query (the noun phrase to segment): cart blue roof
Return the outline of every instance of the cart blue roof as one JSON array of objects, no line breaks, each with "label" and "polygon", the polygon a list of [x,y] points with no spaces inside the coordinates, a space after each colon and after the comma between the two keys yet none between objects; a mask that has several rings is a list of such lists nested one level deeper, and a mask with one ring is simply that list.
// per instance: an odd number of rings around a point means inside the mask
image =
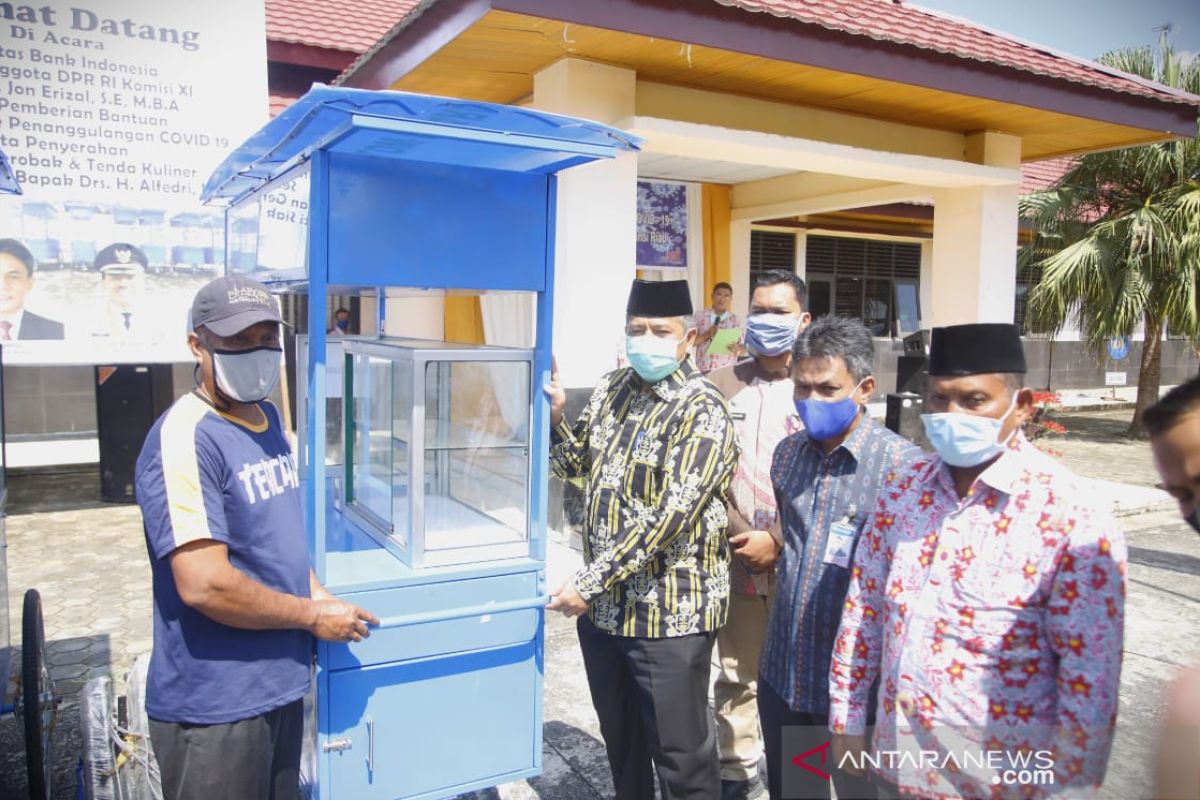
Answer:
[{"label": "cart blue roof", "polygon": [[387,158],[473,166],[516,172],[549,173],[587,162],[613,157],[622,150],[637,150],[641,139],[612,127],[580,119],[510,106],[401,92],[328,87],[318,84],[247,140],[213,172],[202,193],[203,202],[236,202],[308,158],[314,150]]},{"label": "cart blue roof", "polygon": [[3,151],[0,151],[0,194],[21,194],[22,190],[19,184],[8,160]]}]

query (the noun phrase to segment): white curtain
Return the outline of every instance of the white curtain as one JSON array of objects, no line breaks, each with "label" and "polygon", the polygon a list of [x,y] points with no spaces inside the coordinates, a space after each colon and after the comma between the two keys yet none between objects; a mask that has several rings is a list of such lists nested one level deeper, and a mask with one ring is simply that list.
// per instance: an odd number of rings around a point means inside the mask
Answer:
[{"label": "white curtain", "polygon": [[[535,295],[531,293],[513,293],[487,293],[481,296],[481,306],[486,344],[490,345],[523,348],[529,348],[534,345]],[[512,369],[506,369],[504,364],[496,364],[489,367],[493,390],[502,416],[511,431],[524,433],[528,421],[530,400],[524,386],[517,385],[519,379]]]}]

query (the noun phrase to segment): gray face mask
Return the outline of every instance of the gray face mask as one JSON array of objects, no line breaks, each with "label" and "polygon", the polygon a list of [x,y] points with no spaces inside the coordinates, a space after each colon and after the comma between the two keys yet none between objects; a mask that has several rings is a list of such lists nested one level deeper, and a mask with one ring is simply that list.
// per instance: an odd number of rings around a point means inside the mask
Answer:
[{"label": "gray face mask", "polygon": [[282,348],[260,347],[246,350],[212,350],[215,383],[219,391],[231,399],[243,403],[255,403],[269,397],[279,381]]}]

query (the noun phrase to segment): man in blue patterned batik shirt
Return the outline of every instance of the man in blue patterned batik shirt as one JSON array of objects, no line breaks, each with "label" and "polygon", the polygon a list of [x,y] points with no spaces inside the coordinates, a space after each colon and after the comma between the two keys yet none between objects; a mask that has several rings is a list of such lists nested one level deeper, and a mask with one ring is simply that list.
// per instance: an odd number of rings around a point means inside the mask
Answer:
[{"label": "man in blue patterned batik shirt", "polygon": [[[916,460],[921,450],[871,419],[864,406],[876,388],[873,373],[874,348],[871,333],[859,320],[826,315],[798,335],[791,358],[795,405],[805,429],[784,439],[774,452],[771,473],[784,541],[777,567],[775,594],[760,662],[758,701],[767,759],[770,797],[782,798],[782,765],[792,757],[828,741],[827,724],[829,702],[828,671],[849,580],[858,533],[876,507],[877,495],[889,474]],[[830,773],[839,798],[874,798],[875,790],[863,779],[848,775],[827,763],[821,768]],[[790,785],[788,797],[830,798],[830,783],[814,773],[793,773],[802,786]],[[800,726],[789,744],[800,745],[795,753],[782,751],[785,726]]]}]

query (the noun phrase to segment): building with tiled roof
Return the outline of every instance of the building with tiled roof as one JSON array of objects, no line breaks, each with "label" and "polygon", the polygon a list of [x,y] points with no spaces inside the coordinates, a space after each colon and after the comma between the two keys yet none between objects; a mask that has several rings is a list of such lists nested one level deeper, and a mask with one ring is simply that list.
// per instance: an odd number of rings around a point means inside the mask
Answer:
[{"label": "building with tiled roof", "polygon": [[386,34],[397,22],[416,8],[419,0],[266,0],[265,9],[269,75],[270,107],[272,117],[305,92],[315,82],[328,83]]},{"label": "building with tiled roof", "polygon": [[[807,276],[815,312],[855,313],[882,338],[896,340],[915,327],[978,320],[1012,320],[1019,309],[1015,256],[1018,195],[1053,185],[1079,154],[1195,135],[1200,98],[946,14],[891,0],[441,0],[320,4],[307,0],[268,0],[269,53],[296,56],[295,64],[350,86],[437,94],[577,114],[621,127],[646,140],[637,158],[590,170],[599,184],[566,192],[559,225],[564,231],[556,319],[590,319],[619,328],[635,239],[637,181],[681,181],[690,187],[688,275],[699,303],[718,279],[731,282],[743,310],[757,270],[788,265]],[[607,342],[591,342],[564,322],[557,331],[569,384],[588,386],[608,363]],[[276,102],[299,93],[303,80],[271,83]],[[893,347],[882,345],[881,385],[894,368]],[[442,330],[424,332],[439,336],[456,326],[448,310]],[[338,20],[330,31],[312,23],[313,19]],[[1032,363],[1039,366],[1038,342],[1030,342]],[[1194,363],[1180,361],[1180,372],[1194,371]]]},{"label": "building with tiled roof", "polygon": [[1065,157],[1041,161],[1027,162],[1021,165],[1022,180],[1019,193],[1023,196],[1053,187],[1077,162],[1074,158]]},{"label": "building with tiled roof", "polygon": [[900,45],[917,47],[957,58],[971,59],[989,67],[1002,67],[1135,95],[1175,99],[1187,105],[1188,101],[1181,92],[1129,76],[1107,67],[1057,52],[1045,46],[1029,42],[968,20],[896,0],[747,0],[714,0],[724,5],[815,25],[831,30]]}]

